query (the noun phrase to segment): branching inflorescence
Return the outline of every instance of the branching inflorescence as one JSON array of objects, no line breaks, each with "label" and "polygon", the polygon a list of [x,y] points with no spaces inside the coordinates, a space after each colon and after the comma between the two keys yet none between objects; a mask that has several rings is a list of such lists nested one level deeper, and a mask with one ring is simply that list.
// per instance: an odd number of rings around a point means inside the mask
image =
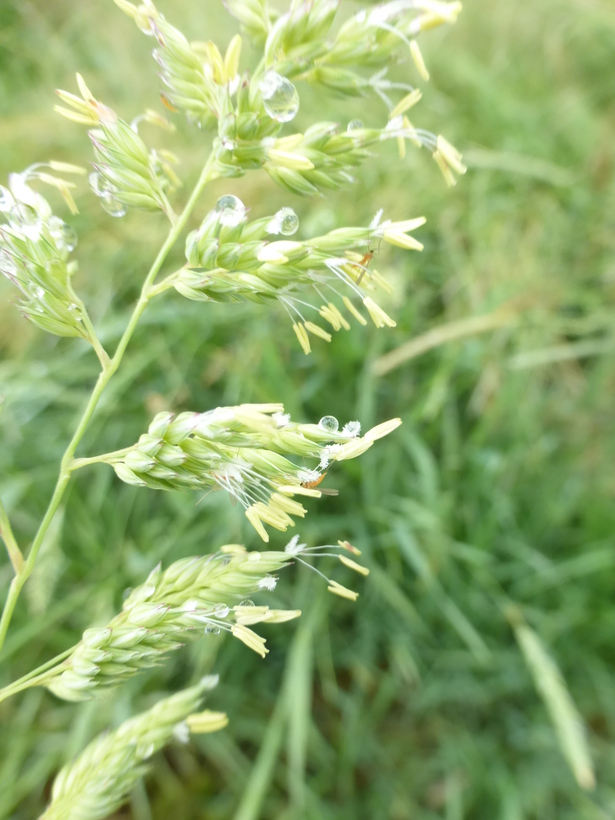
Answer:
[{"label": "branching inflorescence", "polygon": [[[224,0],[228,10],[261,51],[262,57],[252,70],[241,69],[242,39],[236,34],[223,54],[213,42],[191,42],[147,0],[141,5],[114,1],[154,43],[153,56],[159,68],[165,116],[150,109],[128,122],[97,98],[78,74],[78,94],[59,90],[58,113],[87,128],[95,156],[88,183],[108,214],[121,218],[131,208],[164,213],[170,230],[144,281],[140,296],[112,357],[102,346],[84,305],[73,289],[77,236],[36,189],[39,182],[57,188],[74,213],[73,184],[63,176],[86,173],[80,166],[55,162],[35,164],[0,188],[0,269],[19,287],[23,315],[51,334],[87,339],[100,359],[101,371],[84,413],[64,454],[54,492],[28,555],[24,556],[0,503],[0,530],[15,572],[0,621],[1,649],[21,590],[32,571],[40,548],[74,472],[88,464],[110,464],[122,481],[141,487],[168,490],[227,491],[265,542],[270,539],[265,525],[284,531],[307,513],[299,498],[321,496],[320,483],[333,463],[357,457],[400,424],[399,418],[377,425],[362,436],[357,420],[340,427],[334,416],[324,416],[317,425],[292,422],[281,404],[248,404],[180,414],[160,413],[137,442],[118,451],[88,458],[74,457],[104,390],[120,366],[131,337],[150,300],[170,289],[193,301],[277,303],[287,312],[302,350],[309,355],[314,336],[329,342],[333,331],[350,330],[350,318],[365,326],[368,316],[378,328],[396,326],[374,297],[377,290],[391,290],[371,264],[374,249],[384,243],[419,252],[423,245],[410,234],[426,222],[423,216],[395,220],[379,211],[367,227],[341,227],[322,236],[299,238],[299,220],[289,205],[268,216],[249,220],[249,209],[234,194],[225,194],[186,240],[186,265],[155,282],[209,181],[261,169],[292,195],[312,196],[356,182],[357,171],[378,145],[394,139],[403,158],[407,142],[430,151],[450,186],[465,170],[460,155],[447,140],[412,125],[407,114],[422,98],[418,87],[388,78],[389,64],[411,57],[414,75],[426,81],[429,75],[416,38],[422,31],[457,20],[461,3],[436,0],[390,0],[350,16],[333,32],[340,0],[292,0],[286,13],[275,11],[266,0]],[[294,536],[283,552],[251,552],[230,544],[214,554],[177,561],[164,571],[159,567],[126,599],[121,612],[109,622],[86,630],[77,645],[0,692],[0,701],[30,686],[45,686],[61,699],[84,700],[109,690],[203,634],[230,633],[263,657],[268,650],[253,625],[288,621],[302,613],[253,604],[246,596],[274,589],[277,572],[292,562],[313,568],[333,594],[354,601],[358,594],[313,566],[313,559],[335,557],[348,569],[366,575],[368,570],[348,555],[360,552],[346,541],[323,547],[309,547]],[[57,777],[45,818],[103,818],[120,805],[146,767],[145,761],[174,735],[186,741],[190,731],[215,731],[227,724],[224,713],[194,713],[211,679],[167,699],[94,742]],[[157,125],[173,133],[167,112],[182,114],[204,134],[211,131],[211,149],[195,188],[178,214],[170,201],[181,183],[172,151],[150,149],[139,132],[142,126]],[[314,122],[302,132],[282,132],[298,113],[301,98],[295,83],[305,83],[348,97],[375,93],[388,112],[378,127],[354,119],[348,123]]]}]

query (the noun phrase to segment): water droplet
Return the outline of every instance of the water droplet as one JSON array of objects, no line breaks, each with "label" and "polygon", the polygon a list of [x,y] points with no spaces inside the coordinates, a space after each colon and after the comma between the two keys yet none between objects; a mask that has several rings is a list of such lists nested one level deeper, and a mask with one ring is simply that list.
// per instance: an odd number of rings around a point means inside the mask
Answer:
[{"label": "water droplet", "polygon": [[246,219],[247,209],[241,200],[237,197],[233,195],[225,195],[218,200],[215,207],[215,211],[218,216],[220,224],[229,227],[236,227]]},{"label": "water droplet", "polygon": [[220,627],[214,624],[207,624],[207,625],[204,630],[205,634],[212,635],[216,635],[220,634],[221,630]]},{"label": "water droplet", "polygon": [[12,195],[8,189],[4,186],[0,186],[0,212],[10,212],[14,205],[14,200]]},{"label": "water droplet", "polygon": [[284,207],[278,211],[268,225],[266,230],[271,234],[282,234],[288,236],[293,235],[298,230],[299,224],[299,220],[293,209],[289,207]]},{"label": "water droplet", "polygon": [[349,132],[362,129],[365,127],[363,121],[359,119],[353,119],[348,123],[347,130]]},{"label": "water droplet", "polygon": [[335,417],[331,416],[325,416],[320,419],[318,426],[324,430],[331,433],[337,433],[339,426],[339,422]]},{"label": "water droplet", "polygon": [[223,138],[222,141],[222,145],[225,150],[231,152],[237,147],[236,142],[228,138]]},{"label": "water droplet", "polygon": [[222,619],[226,618],[229,614],[230,610],[228,606],[224,604],[220,603],[215,605],[214,609],[214,613],[216,617]]},{"label": "water droplet", "polygon": [[106,197],[111,192],[112,188],[111,184],[108,181],[99,171],[92,171],[89,176],[88,179],[91,189],[96,196],[101,197]]},{"label": "water droplet", "polygon": [[255,606],[253,601],[249,599],[244,599],[246,600],[241,601],[240,606],[243,607],[251,607]]},{"label": "water droplet", "polygon": [[296,115],[299,109],[299,97],[295,86],[286,78],[274,71],[268,71],[260,83],[260,89],[267,114],[273,119],[282,123],[291,121]]},{"label": "water droplet", "polygon": [[124,601],[128,599],[132,593],[133,589],[134,588],[129,587],[125,589],[123,593],[122,598]]},{"label": "water droplet", "polygon": [[45,294],[45,290],[41,287],[39,286],[34,289],[35,296],[40,299],[44,298]]},{"label": "water droplet", "polygon": [[58,217],[51,217],[48,222],[48,226],[51,236],[60,244],[70,252],[74,250],[78,241],[77,235],[73,228]]},{"label": "water droplet", "polygon": [[126,213],[127,210],[125,206],[117,200],[112,197],[107,195],[102,200],[102,207],[110,216],[118,218],[123,217]]}]

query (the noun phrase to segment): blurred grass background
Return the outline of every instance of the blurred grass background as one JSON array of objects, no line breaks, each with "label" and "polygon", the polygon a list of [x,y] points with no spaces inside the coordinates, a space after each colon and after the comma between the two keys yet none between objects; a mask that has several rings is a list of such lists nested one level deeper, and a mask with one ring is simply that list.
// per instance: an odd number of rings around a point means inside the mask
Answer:
[{"label": "blurred grass background", "polygon": [[[281,309],[191,304],[172,295],[151,306],[85,440],[82,455],[115,449],[134,441],[158,409],[199,409],[244,401],[283,401],[297,419],[316,420],[325,413],[369,425],[400,414],[405,425],[359,460],[335,470],[327,481],[341,496],[313,504],[300,534],[314,544],[346,536],[360,547],[372,571],[355,606],[333,598],[301,569],[285,572],[273,599],[305,610],[298,625],[262,628],[272,651],[264,662],[237,642],[209,637],[177,653],[165,667],[141,676],[103,702],[72,706],[34,689],[0,705],[0,818],[32,819],[44,805],[54,773],[96,733],[215,668],[222,680],[208,705],[229,712],[230,729],[156,756],[153,772],[118,817],[145,820],[352,818],[512,820],[615,817],[615,560],[614,527],[615,247],[615,8],[605,0],[496,0],[468,3],[456,27],[426,35],[421,43],[432,77],[413,120],[446,136],[465,152],[470,171],[450,192],[428,154],[412,152],[401,162],[390,145],[361,170],[359,186],[311,203],[280,192],[262,173],[213,185],[197,216],[201,219],[222,191],[238,194],[258,217],[287,204],[299,212],[303,236],[346,224],[365,224],[380,206],[395,220],[425,214],[423,255],[383,250],[374,261],[396,288],[386,307],[399,321],[394,332],[356,327],[304,358]],[[214,550],[229,540],[260,548],[247,522],[220,492],[205,499],[130,489],[101,466],[78,474],[21,601],[0,664],[1,686],[71,645],[85,627],[108,619],[156,562]],[[129,118],[157,101],[157,80],[147,41],[110,1],[1,0],[0,19],[0,176],[50,157],[85,163],[91,159],[83,130],[53,115],[53,87],[73,88],[75,71],[82,71],[95,94]],[[59,458],[96,374],[96,360],[84,344],[47,337],[20,319],[8,281],[0,284],[0,492],[22,543],[32,538],[51,491]],[[113,346],[160,240],[162,221],[135,213],[112,221],[85,190],[79,200],[78,284],[106,343]],[[557,661],[588,728],[598,786],[588,794],[577,787],[501,607],[514,601]],[[219,1],[160,0],[159,8],[191,38],[227,43],[235,29]],[[320,118],[381,124],[387,114],[376,99],[343,102],[303,88],[299,126]],[[207,137],[180,127],[175,143],[185,178],[194,178],[207,150]],[[379,357],[411,340],[410,358],[385,374]],[[0,557],[0,591],[8,586],[11,568]],[[272,547],[287,543],[276,533]]]}]

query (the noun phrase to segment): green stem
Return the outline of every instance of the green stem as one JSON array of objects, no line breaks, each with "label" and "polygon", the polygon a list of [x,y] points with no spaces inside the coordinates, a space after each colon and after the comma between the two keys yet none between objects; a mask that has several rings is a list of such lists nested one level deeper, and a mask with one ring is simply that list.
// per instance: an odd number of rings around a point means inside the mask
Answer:
[{"label": "green stem", "polygon": [[48,661],[26,675],[2,689],[0,689],[0,702],[26,689],[39,684],[48,677],[48,671],[59,664],[71,655],[76,648],[74,646]]},{"label": "green stem", "polygon": [[83,437],[105,388],[118,368],[138,322],[152,295],[152,286],[168,254],[178,238],[207,183],[217,177],[214,157],[210,156],[203,169],[199,179],[183,211],[173,225],[143,284],[141,294],[112,359],[103,367],[77,428],[62,458],[57,482],[47,510],[36,535],[27,558],[11,582],[0,622],[0,651],[4,643],[10,622],[21,590],[33,570],[38,553],[48,529],[67,488],[74,465],[73,458],[78,445]]},{"label": "green stem", "polygon": [[24,559],[13,533],[7,513],[0,500],[0,537],[4,540],[10,560],[16,575],[19,573],[24,563]]},{"label": "green stem", "polygon": [[115,451],[88,458],[84,458],[74,459],[71,464],[69,469],[72,472],[87,466],[99,463],[108,463],[116,459],[118,459],[135,449],[133,445],[128,447]]}]

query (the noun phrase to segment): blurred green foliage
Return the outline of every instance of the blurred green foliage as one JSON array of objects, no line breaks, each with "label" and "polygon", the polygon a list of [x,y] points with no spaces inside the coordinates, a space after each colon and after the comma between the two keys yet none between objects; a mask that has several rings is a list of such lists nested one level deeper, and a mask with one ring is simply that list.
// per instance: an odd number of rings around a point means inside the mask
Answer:
[{"label": "blurred green foliage", "polygon": [[[201,218],[222,191],[236,193],[259,217],[288,203],[300,213],[303,234],[369,220],[379,206],[395,220],[425,214],[423,255],[384,250],[373,260],[396,287],[386,308],[399,321],[395,331],[355,328],[303,357],[282,310],[231,305],[197,305],[170,294],[149,308],[120,373],[104,398],[80,454],[116,449],[133,441],[158,409],[203,409],[243,401],[283,401],[296,419],[315,420],[326,413],[371,424],[401,414],[405,425],[359,460],[334,470],[327,480],[341,495],[312,504],[301,534],[313,544],[346,536],[360,547],[372,571],[355,606],[329,596],[299,568],[283,573],[274,604],[304,608],[298,626],[262,628],[272,650],[265,662],[237,642],[209,637],[181,651],[165,667],[137,677],[107,701],[74,706],[34,689],[0,705],[0,818],[31,819],[44,804],[54,772],[96,733],[215,668],[222,681],[207,705],[230,713],[230,729],[156,756],[154,771],[119,816],[139,820],[351,818],[516,820],[615,817],[615,606],[614,479],[615,157],[615,10],[607,0],[497,0],[468,4],[455,28],[430,33],[421,41],[432,79],[412,120],[449,137],[464,152],[470,171],[450,192],[427,154],[411,151],[403,162],[389,145],[362,170],[358,186],[312,203],[282,193],[262,174],[213,185],[201,207]],[[260,548],[249,525],[224,495],[163,494],[126,487],[101,465],[78,474],[21,601],[1,659],[0,686],[70,646],[84,629],[113,615],[125,589],[139,583],[156,562],[209,551],[230,540]],[[54,86],[73,88],[75,70],[82,71],[95,94],[128,118],[156,102],[158,84],[148,42],[109,2],[4,0],[0,5],[0,176],[47,158],[89,162],[84,134],[52,113]],[[60,455],[96,375],[96,359],[84,343],[46,337],[20,319],[8,281],[0,284],[0,491],[22,543],[31,539],[50,495]],[[112,221],[85,191],[74,224],[80,236],[78,285],[107,345],[116,340],[164,229],[160,218],[136,214]],[[575,784],[502,608],[512,600],[555,657],[588,727],[599,786],[587,794]],[[423,333],[504,308],[508,318],[491,331],[435,346],[381,377],[374,375],[373,364],[385,352]],[[190,37],[227,43],[235,30],[220,2],[160,1],[161,10]],[[299,127],[319,118],[382,123],[387,113],[376,99],[342,102],[303,88]],[[185,177],[194,178],[207,150],[207,136],[181,126],[176,141]],[[0,590],[9,585],[10,565],[0,557]]]}]

